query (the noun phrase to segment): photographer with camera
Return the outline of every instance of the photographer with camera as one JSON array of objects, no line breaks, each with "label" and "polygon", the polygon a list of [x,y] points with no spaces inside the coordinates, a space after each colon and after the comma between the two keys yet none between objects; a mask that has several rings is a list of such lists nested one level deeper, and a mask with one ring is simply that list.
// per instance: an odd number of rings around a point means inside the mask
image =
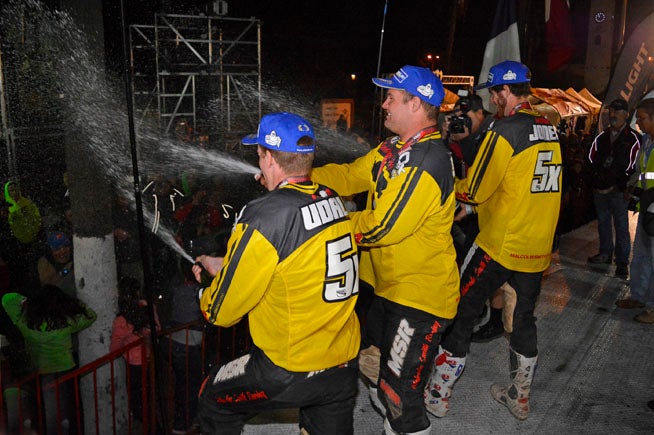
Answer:
[{"label": "photographer with camera", "polygon": [[470,167],[473,163],[482,140],[491,124],[496,118],[489,112],[484,109],[482,98],[474,94],[460,99],[455,107],[455,113],[458,106],[461,115],[454,117],[450,122],[449,136],[451,141],[458,143],[461,150],[466,168]]},{"label": "photographer with camera", "polygon": [[[495,118],[489,112],[484,109],[482,99],[477,95],[470,95],[465,91],[459,91],[460,98],[455,105],[452,114],[446,116],[443,126],[445,141],[452,153],[456,178],[462,179],[466,178],[468,168],[472,165],[482,140],[491,124]],[[462,213],[457,209],[455,216],[455,222],[453,226],[453,236],[457,253],[457,258],[459,265],[478,233],[476,214]]]},{"label": "photographer with camera", "polygon": [[[627,182],[634,169],[635,159],[641,143],[641,136],[628,125],[629,111],[627,102],[620,98],[611,102],[609,106],[609,126],[596,137],[591,146],[588,157],[591,167],[593,198],[597,214],[599,238],[599,253],[588,258],[588,263],[610,265],[614,254],[616,266],[615,277],[628,279],[628,264],[631,245],[628,217],[628,206],[631,198],[627,190]],[[615,229],[615,245],[613,238],[613,225]]]}]

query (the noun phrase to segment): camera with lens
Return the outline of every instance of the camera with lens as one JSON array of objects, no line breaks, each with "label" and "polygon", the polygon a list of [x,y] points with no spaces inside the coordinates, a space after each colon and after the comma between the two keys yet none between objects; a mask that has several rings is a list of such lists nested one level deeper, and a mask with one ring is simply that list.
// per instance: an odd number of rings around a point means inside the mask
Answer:
[{"label": "camera with lens", "polygon": [[450,117],[449,132],[450,134],[465,133],[465,126],[470,131],[472,124],[472,120],[467,115],[467,114],[471,107],[470,104],[470,100],[468,97],[468,91],[464,90],[459,90],[458,94],[460,99],[457,102],[458,109],[461,113],[461,115],[453,115]]},{"label": "camera with lens", "polygon": [[449,134],[464,133],[466,126],[470,132],[472,124],[471,118],[464,114],[457,116],[451,116],[450,120],[449,129]]}]

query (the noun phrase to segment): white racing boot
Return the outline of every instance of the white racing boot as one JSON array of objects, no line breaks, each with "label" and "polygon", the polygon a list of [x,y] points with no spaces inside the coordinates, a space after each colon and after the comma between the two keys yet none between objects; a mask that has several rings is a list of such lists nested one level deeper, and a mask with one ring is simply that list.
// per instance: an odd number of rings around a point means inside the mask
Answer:
[{"label": "white racing boot", "polygon": [[388,419],[384,419],[384,434],[387,435],[429,435],[431,432],[431,425],[430,425],[425,429],[415,432],[404,432],[400,433],[396,431],[392,428]]},{"label": "white racing boot", "polygon": [[425,389],[425,406],[427,411],[435,416],[440,418],[444,417],[449,409],[449,400],[452,394],[452,390],[453,386],[463,371],[465,366],[466,357],[453,357],[451,353],[439,346],[439,352],[434,361],[434,367],[428,383]]},{"label": "white racing boot", "polygon": [[529,405],[530,387],[532,382],[537,362],[537,356],[528,358],[510,349],[510,369],[511,383],[507,386],[496,383],[491,386],[490,391],[494,399],[506,406],[514,417],[520,420],[526,420],[529,414]]}]

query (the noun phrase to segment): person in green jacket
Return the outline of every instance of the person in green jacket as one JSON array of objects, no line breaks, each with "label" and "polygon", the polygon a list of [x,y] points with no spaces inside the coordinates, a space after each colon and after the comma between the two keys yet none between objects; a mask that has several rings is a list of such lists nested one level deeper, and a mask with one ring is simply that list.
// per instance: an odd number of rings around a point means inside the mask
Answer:
[{"label": "person in green jacket", "polygon": [[72,335],[90,326],[97,318],[96,313],[77,299],[67,295],[56,286],[46,285],[35,295],[27,298],[17,293],[9,293],[3,296],[2,304],[11,320],[24,336],[25,346],[35,370],[39,372],[42,386],[46,428],[41,433],[58,433],[58,426],[69,429],[69,433],[76,433],[76,409],[75,402],[74,379],[59,385],[59,400],[55,388],[44,388],[57,378],[74,369],[76,365],[73,355],[73,344]]}]

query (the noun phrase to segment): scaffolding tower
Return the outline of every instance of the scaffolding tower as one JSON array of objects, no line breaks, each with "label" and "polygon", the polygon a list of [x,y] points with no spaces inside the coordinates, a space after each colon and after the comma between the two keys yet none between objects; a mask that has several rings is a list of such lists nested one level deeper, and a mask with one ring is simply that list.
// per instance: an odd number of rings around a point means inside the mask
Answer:
[{"label": "scaffolding tower", "polygon": [[137,129],[145,120],[157,120],[163,135],[172,134],[181,120],[193,127],[193,131],[211,137],[218,142],[226,142],[255,130],[261,115],[261,21],[254,18],[243,19],[218,16],[207,16],[164,14],[155,14],[154,25],[131,25],[129,34],[133,97]]}]

